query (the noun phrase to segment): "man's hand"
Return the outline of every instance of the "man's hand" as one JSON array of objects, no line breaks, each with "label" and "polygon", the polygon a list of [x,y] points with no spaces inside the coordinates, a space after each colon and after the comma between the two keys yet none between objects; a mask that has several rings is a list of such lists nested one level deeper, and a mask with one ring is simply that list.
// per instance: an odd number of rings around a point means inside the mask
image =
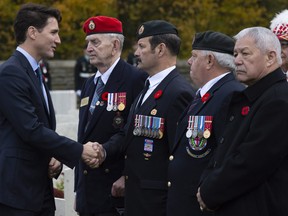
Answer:
[{"label": "man's hand", "polygon": [[92,168],[98,168],[105,158],[105,152],[103,148],[99,143],[95,142],[96,143],[90,142],[89,142],[85,144],[83,149],[82,158],[86,164]]},{"label": "man's hand", "polygon": [[122,197],[124,196],[125,188],[125,177],[123,176],[121,176],[118,180],[113,183],[111,191],[112,196],[117,197]]},{"label": "man's hand", "polygon": [[61,162],[60,162],[54,158],[51,158],[50,163],[49,161],[48,176],[51,178],[58,176],[60,173],[61,172],[62,166]]},{"label": "man's hand", "polygon": [[212,210],[207,208],[206,204],[204,202],[201,197],[200,190],[200,186],[198,189],[197,195],[196,193],[197,199],[197,200],[200,206],[200,210],[203,211],[203,210],[210,211],[214,211]]}]

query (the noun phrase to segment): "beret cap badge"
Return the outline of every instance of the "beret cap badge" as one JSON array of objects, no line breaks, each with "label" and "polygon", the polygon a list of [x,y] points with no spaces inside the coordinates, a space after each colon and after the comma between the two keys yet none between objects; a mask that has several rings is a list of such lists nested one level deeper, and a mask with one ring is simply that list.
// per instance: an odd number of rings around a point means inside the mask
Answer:
[{"label": "beret cap badge", "polygon": [[95,28],[95,24],[93,20],[90,20],[89,25],[88,26],[90,30],[94,30]]},{"label": "beret cap badge", "polygon": [[143,25],[139,28],[138,33],[140,36],[144,31],[144,26]]}]

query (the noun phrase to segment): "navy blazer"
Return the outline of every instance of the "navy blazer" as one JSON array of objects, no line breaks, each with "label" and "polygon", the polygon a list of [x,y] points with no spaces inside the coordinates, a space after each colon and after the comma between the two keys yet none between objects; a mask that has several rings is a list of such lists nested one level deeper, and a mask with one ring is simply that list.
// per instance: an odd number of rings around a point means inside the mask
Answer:
[{"label": "navy blazer", "polygon": [[191,215],[196,216],[211,215],[206,212],[204,214],[200,209],[196,197],[197,190],[200,176],[208,164],[209,161],[216,146],[213,130],[210,138],[208,138],[207,145],[201,150],[194,150],[189,147],[189,140],[186,136],[189,116],[214,116],[216,112],[218,112],[223,101],[228,95],[235,91],[240,91],[244,89],[243,85],[236,81],[233,74],[229,73],[223,77],[210,88],[207,93],[209,96],[207,101],[203,102],[200,99],[189,113],[189,105],[181,117],[178,124],[175,141],[172,150],[168,171],[168,179],[171,184],[168,191],[167,214],[169,216],[179,216],[177,215],[186,216]]},{"label": "navy blazer", "polygon": [[[119,131],[126,123],[127,117],[132,103],[144,86],[144,81],[148,75],[142,71],[120,59],[113,70],[103,90],[103,93],[113,93],[126,92],[126,108],[122,111],[107,111],[107,101],[103,100],[102,96],[99,98],[100,104],[96,106],[87,129],[85,129],[88,121],[88,114],[90,105],[95,89],[94,76],[88,79],[83,88],[81,97],[82,103],[79,109],[79,117],[78,138],[79,142],[96,141],[100,143],[107,142],[108,139]],[[115,205],[121,205],[121,202],[111,197],[111,189],[112,185],[122,174],[124,163],[123,157],[112,161],[106,161],[97,169],[92,169],[84,163],[81,160],[75,171],[75,191],[77,192],[76,205],[77,211],[81,213],[96,213],[113,211]],[[84,104],[82,102],[88,98],[89,102]],[[122,205],[124,205],[123,200]]]},{"label": "navy blazer", "polygon": [[39,211],[43,205],[45,192],[49,186],[51,197],[53,197],[53,189],[52,180],[48,176],[48,167],[51,157],[54,157],[65,164],[70,167],[74,167],[81,157],[83,146],[80,144],[67,138],[60,136],[54,131],[56,126],[54,110],[48,89],[46,87],[50,114],[48,112],[39,82],[30,64],[23,54],[15,50],[13,55],[4,63],[0,67],[0,96],[1,100],[0,113],[0,171],[1,175],[0,182],[0,203],[16,208],[21,209],[35,211]]},{"label": "navy blazer", "polygon": [[[166,214],[167,184],[167,172],[168,160],[174,141],[176,124],[179,117],[193,98],[194,92],[191,85],[178,72],[176,68],[167,75],[140,107],[136,112],[136,106],[140,95],[136,98],[129,115],[126,130],[126,137],[124,142],[119,141],[123,133],[113,137],[104,146],[107,152],[107,156],[116,155],[118,150],[113,143],[122,144],[122,150],[126,155],[124,174],[126,175],[125,190],[126,199],[125,200],[125,215],[129,216],[154,215],[160,216]],[[163,137],[160,139],[141,136],[136,136],[133,134],[135,118],[136,114],[154,117],[159,117],[164,119],[164,128]],[[150,150],[146,149],[148,143],[153,146]],[[159,98],[159,91],[162,92]]]}]

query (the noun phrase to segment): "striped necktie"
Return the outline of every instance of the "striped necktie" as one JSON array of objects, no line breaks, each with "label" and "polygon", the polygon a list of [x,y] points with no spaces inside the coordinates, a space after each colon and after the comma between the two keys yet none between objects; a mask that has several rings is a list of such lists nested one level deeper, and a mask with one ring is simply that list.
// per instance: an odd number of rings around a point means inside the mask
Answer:
[{"label": "striped necktie", "polygon": [[91,102],[89,110],[91,115],[93,114],[96,104],[99,99],[99,98],[101,95],[105,85],[104,84],[101,78],[101,76],[97,78],[97,81],[94,94],[93,97],[92,102]]}]

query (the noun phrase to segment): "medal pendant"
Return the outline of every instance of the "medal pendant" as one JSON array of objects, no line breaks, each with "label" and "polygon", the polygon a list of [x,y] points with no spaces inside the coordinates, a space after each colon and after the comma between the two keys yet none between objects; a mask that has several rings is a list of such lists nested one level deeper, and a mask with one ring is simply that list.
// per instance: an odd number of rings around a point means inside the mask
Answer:
[{"label": "medal pendant", "polygon": [[189,138],[191,138],[192,134],[192,130],[190,129],[188,129],[186,133],[186,137]]},{"label": "medal pendant", "polygon": [[112,106],[110,105],[109,104],[106,108],[107,111],[112,111]]},{"label": "medal pendant", "polygon": [[139,132],[139,130],[136,126],[136,128],[134,128],[133,133],[133,135],[138,136]]},{"label": "medal pendant", "polygon": [[114,105],[113,107],[113,111],[117,111],[117,105]]},{"label": "medal pendant", "polygon": [[163,136],[163,132],[159,130],[158,135],[159,133],[159,137],[157,138],[161,139]]},{"label": "medal pendant", "polygon": [[204,138],[207,139],[209,138],[211,134],[209,130],[207,129],[206,129],[203,134]]},{"label": "medal pendant", "polygon": [[118,110],[121,111],[122,111],[126,108],[125,107],[124,103],[120,103],[118,106]]}]

